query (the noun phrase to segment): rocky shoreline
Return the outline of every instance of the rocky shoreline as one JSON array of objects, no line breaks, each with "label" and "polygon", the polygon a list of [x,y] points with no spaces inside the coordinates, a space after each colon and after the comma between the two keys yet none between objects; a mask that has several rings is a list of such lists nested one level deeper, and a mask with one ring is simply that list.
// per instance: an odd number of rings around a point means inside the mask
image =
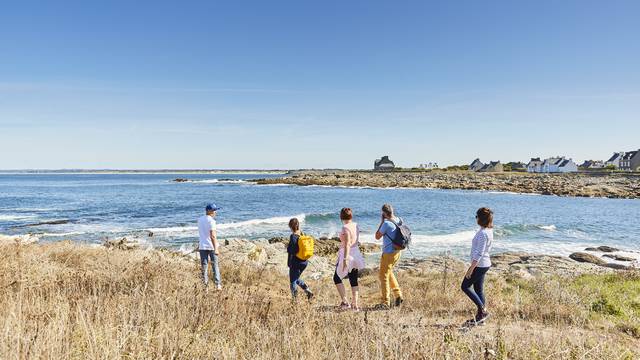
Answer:
[{"label": "rocky shoreline", "polygon": [[383,172],[361,171],[300,171],[286,177],[261,179],[252,181],[262,185],[275,184],[333,186],[390,188],[427,188],[493,191],[576,197],[598,197],[635,199],[640,198],[640,176],[633,174],[606,174],[596,175],[579,173],[567,174],[536,174],[511,172],[499,173],[478,173],[466,171],[449,172],[441,171],[417,172]]},{"label": "rocky shoreline", "polygon": [[[527,279],[550,275],[565,276],[575,276],[583,274],[594,274],[611,273],[617,271],[640,271],[640,255],[607,246],[601,246],[596,248],[588,248],[583,252],[576,252],[567,257],[563,256],[535,254],[520,252],[505,252],[492,255],[493,271],[503,276]],[[221,259],[258,268],[270,268],[284,275],[288,274],[286,246],[288,238],[274,238],[261,240],[227,239],[221,247]],[[439,255],[418,259],[404,255],[398,266],[398,271],[414,273],[434,273],[449,272],[456,274],[463,272],[467,263],[455,257]],[[315,254],[309,261],[307,277],[317,279],[333,275],[339,244],[338,238],[319,238],[315,244]],[[143,241],[136,238],[118,238],[105,240],[101,246],[111,249],[122,250],[136,250],[159,251],[194,260],[198,259],[197,247],[186,251],[176,251],[165,249],[155,249]],[[360,248],[365,257],[367,266],[361,273],[363,277],[377,273],[379,244],[363,243]],[[30,235],[14,236],[0,235],[0,244],[15,244],[26,245],[38,243],[38,238]]]}]

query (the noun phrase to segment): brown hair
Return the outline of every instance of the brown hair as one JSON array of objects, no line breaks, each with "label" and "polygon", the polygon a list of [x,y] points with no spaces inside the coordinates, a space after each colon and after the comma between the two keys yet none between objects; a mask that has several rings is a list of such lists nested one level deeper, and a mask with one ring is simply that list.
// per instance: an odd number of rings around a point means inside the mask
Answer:
[{"label": "brown hair", "polygon": [[490,209],[486,207],[481,207],[483,208],[478,209],[476,214],[477,222],[479,225],[485,228],[493,228],[493,211]]},{"label": "brown hair", "polygon": [[384,204],[382,207],[382,212],[386,215],[391,218],[394,214],[394,210],[391,204]]},{"label": "brown hair", "polygon": [[353,217],[352,210],[349,208],[343,208],[340,213],[340,219],[343,220],[351,220]]},{"label": "brown hair", "polygon": [[299,230],[300,229],[300,225],[298,219],[296,218],[291,218],[288,225],[292,232],[295,232]]}]

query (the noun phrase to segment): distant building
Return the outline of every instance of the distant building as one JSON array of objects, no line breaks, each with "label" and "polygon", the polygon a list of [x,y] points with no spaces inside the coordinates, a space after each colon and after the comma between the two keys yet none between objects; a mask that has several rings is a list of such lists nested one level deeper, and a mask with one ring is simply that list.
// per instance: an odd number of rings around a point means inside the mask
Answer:
[{"label": "distant building", "polygon": [[483,164],[477,157],[469,166],[469,170],[472,171],[479,171],[483,168],[485,164]]},{"label": "distant building", "polygon": [[379,171],[392,170],[396,167],[395,166],[394,162],[390,160],[388,156],[383,156],[382,158],[375,160],[374,165],[374,170]]},{"label": "distant building", "polygon": [[571,159],[567,159],[563,156],[554,157],[548,158],[543,161],[538,158],[532,158],[527,165],[527,171],[533,173],[560,173],[577,172],[578,168],[577,164]]},{"label": "distant building", "polygon": [[585,160],[579,167],[579,168],[588,169],[600,169],[605,167],[604,162],[599,160]]},{"label": "distant building", "polygon": [[420,169],[425,169],[429,170],[434,169],[438,169],[439,167],[437,163],[433,162],[434,163],[430,162],[429,163],[421,164],[419,166]]},{"label": "distant building", "polygon": [[615,152],[610,159],[605,162],[605,166],[608,166],[613,165],[616,169],[620,168],[620,163],[625,154],[625,152]]},{"label": "distant building", "polygon": [[532,158],[526,166],[527,172],[533,173],[537,173],[542,172],[542,167],[543,161],[539,158]]},{"label": "distant building", "polygon": [[480,172],[502,172],[504,171],[503,166],[500,162],[501,161],[497,161],[493,162],[493,161],[484,165],[479,171]]},{"label": "distant building", "polygon": [[640,171],[640,150],[634,151],[626,152],[620,161],[620,169],[630,171]]}]

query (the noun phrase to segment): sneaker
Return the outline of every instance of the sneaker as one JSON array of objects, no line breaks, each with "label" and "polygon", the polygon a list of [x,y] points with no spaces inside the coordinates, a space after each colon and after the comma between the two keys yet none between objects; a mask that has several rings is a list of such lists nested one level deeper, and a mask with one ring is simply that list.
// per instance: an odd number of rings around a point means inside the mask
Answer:
[{"label": "sneaker", "polygon": [[342,302],[339,306],[341,310],[349,310],[351,307],[352,306],[348,303]]},{"label": "sneaker", "polygon": [[490,316],[490,314],[489,313],[485,311],[485,312],[478,313],[475,318],[475,322],[479,325],[482,325]]},{"label": "sneaker", "polygon": [[311,291],[307,290],[309,291],[306,291],[306,293],[308,300],[311,300],[314,296],[314,295]]},{"label": "sneaker", "polygon": [[218,291],[221,291],[222,289],[222,285],[218,284],[216,287],[217,292]]},{"label": "sneaker", "polygon": [[376,305],[371,309],[378,311],[385,310],[390,310],[390,306],[388,304],[384,303],[380,303]]},{"label": "sneaker", "polygon": [[400,307],[404,301],[404,299],[400,297],[399,297],[395,299],[395,307]]}]

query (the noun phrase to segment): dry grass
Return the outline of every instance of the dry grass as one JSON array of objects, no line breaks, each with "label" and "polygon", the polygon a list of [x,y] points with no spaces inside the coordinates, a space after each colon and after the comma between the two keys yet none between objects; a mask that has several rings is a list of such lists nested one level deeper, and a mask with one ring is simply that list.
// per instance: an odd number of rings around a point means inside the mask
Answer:
[{"label": "dry grass", "polygon": [[[495,358],[572,359],[631,359],[640,357],[639,339],[622,327],[638,319],[633,309],[621,324],[613,318],[596,313],[583,294],[590,291],[584,284],[573,286],[554,280],[519,282],[491,276],[487,290],[494,315],[489,324],[466,332],[459,331],[457,326],[472,314],[472,305],[458,290],[458,275],[404,273],[399,276],[406,298],[406,307],[389,311],[335,312],[336,294],[330,278],[311,283],[318,296],[314,302],[300,301],[293,305],[289,299],[287,278],[268,269],[257,269],[222,261],[224,291],[205,294],[199,283],[197,263],[166,252],[125,251],[94,248],[66,243],[42,245],[0,245],[0,359],[108,359],[193,358],[272,359],[295,358],[313,359],[336,358],[369,359],[395,358],[406,359],[440,358],[459,359]],[[378,299],[377,278],[369,276],[361,280],[364,307],[375,304]],[[636,274],[630,281],[640,281]]]}]

